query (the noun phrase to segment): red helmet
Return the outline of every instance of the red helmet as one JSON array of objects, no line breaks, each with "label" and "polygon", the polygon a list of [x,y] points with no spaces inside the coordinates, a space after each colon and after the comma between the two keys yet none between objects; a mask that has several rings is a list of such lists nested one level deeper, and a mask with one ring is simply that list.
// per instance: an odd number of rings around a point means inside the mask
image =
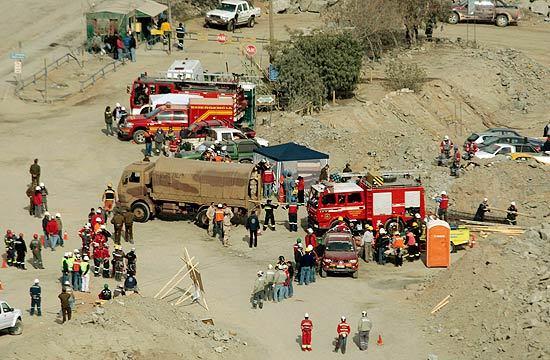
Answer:
[{"label": "red helmet", "polygon": [[13,234],[11,230],[8,229],[6,233],[8,235],[12,235]]},{"label": "red helmet", "polygon": [[38,239],[38,234],[36,233],[34,233],[33,236],[34,239]]}]

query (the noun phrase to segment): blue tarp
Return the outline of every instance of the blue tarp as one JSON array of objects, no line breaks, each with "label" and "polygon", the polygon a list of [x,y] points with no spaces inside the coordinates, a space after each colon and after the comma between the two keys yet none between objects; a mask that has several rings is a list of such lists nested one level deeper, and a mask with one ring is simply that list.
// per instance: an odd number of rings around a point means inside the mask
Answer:
[{"label": "blue tarp", "polygon": [[290,143],[258,148],[254,150],[254,152],[274,160],[283,162],[286,161],[300,161],[307,160],[328,159],[330,155],[316,151],[304,146],[292,142]]}]

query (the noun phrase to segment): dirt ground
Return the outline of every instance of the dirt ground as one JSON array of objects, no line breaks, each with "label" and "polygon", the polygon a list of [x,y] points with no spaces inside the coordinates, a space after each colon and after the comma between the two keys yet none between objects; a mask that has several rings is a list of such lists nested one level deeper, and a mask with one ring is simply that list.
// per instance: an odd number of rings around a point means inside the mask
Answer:
[{"label": "dirt ground", "polygon": [[[98,205],[106,183],[117,182],[124,166],[141,157],[140,146],[105,136],[102,131],[104,106],[119,102],[127,105],[126,85],[141,72],[165,70],[174,59],[185,57],[199,58],[210,71],[224,71],[226,61],[231,71],[242,71],[242,62],[237,45],[189,41],[186,52],[167,55],[160,51],[138,51],[138,63],[129,64],[85,92],[55,104],[23,103],[12,96],[9,83],[3,83],[0,100],[3,111],[0,136],[1,165],[4,175],[0,179],[4,206],[0,210],[0,232],[9,229],[25,233],[27,241],[40,229],[40,220],[29,217],[24,193],[29,180],[28,168],[35,157],[40,159],[43,180],[48,188],[50,213],[60,212],[69,238],[65,247],[54,252],[43,251],[46,270],[0,269],[0,279],[5,287],[0,296],[13,306],[28,310],[28,288],[37,277],[42,281],[44,317],[38,318],[24,315],[24,334],[18,337],[0,336],[0,352],[14,359],[31,359],[38,354],[47,359],[79,357],[79,353],[66,353],[71,346],[84,347],[87,355],[100,346],[105,358],[122,359],[154,357],[229,358],[306,358],[299,350],[299,324],[304,312],[309,312],[314,323],[313,348],[317,359],[333,359],[332,345],[339,316],[346,315],[354,328],[362,310],[367,309],[374,324],[368,357],[374,359],[426,359],[431,352],[443,359],[457,358],[459,344],[449,341],[446,348],[425,334],[427,309],[439,301],[440,291],[417,299],[424,304],[419,308],[407,290],[454,270],[428,269],[418,262],[400,268],[361,263],[359,279],[336,277],[321,279],[307,287],[294,286],[295,297],[279,304],[268,303],[260,312],[251,309],[249,299],[256,271],[264,269],[280,255],[291,258],[296,235],[287,231],[282,210],[276,214],[277,230],[260,235],[258,250],[247,247],[245,230],[240,226],[233,234],[233,246],[227,249],[206,236],[204,231],[187,222],[165,222],[158,220],[134,226],[138,263],[138,279],[144,301],[128,300],[126,305],[114,304],[106,310],[109,316],[118,311],[129,317],[145,317],[121,326],[118,319],[100,326],[80,322],[88,318],[91,297],[86,295],[72,325],[61,327],[57,321],[60,266],[62,251],[78,247],[77,231],[84,222],[89,209]],[[452,116],[455,104],[473,101],[474,105],[465,111],[462,140],[467,131],[483,129],[484,114],[493,114],[513,100],[494,101],[495,89],[485,96],[485,90],[499,79],[495,73],[478,82],[467,78],[451,81],[446,63],[450,62],[463,74],[472,66],[476,77],[495,61],[483,58],[481,66],[475,52],[463,57],[454,45],[438,49],[438,58],[423,50],[408,54],[421,61],[435,63],[429,76],[442,78],[428,84],[424,99],[418,94],[391,95],[381,84],[362,85],[358,92],[360,98],[366,97],[369,105],[353,100],[330,107],[314,119],[322,125],[311,130],[322,138],[315,148],[329,152],[337,167],[350,159],[357,168],[372,162],[379,168],[408,164],[402,150],[390,152],[387,145],[393,138],[381,139],[386,129],[403,128],[403,144],[422,155],[409,157],[416,164],[430,163],[437,139],[450,129],[446,123],[436,123],[435,118]],[[58,47],[50,48],[47,44],[74,38],[81,30],[80,4],[50,0],[33,3],[33,10],[57,8],[59,12],[39,20],[15,17],[0,25],[1,30],[22,28],[19,36],[3,43],[1,50],[8,51],[16,48],[19,39],[28,55],[24,69],[38,68],[44,56],[53,57]],[[168,302],[149,300],[179,268],[183,246],[200,262],[210,313],[195,305],[184,305],[175,310]],[[513,47],[546,66],[550,64],[543,45],[550,32],[550,24],[499,29],[489,25],[478,25],[475,36],[486,47]],[[217,327],[225,329],[232,335],[231,345],[218,352],[219,342],[205,341],[186,327],[175,329],[183,340],[180,347],[165,341],[158,342],[147,333],[148,329],[160,338],[167,330],[149,323],[167,321],[172,311],[176,311],[174,318],[186,322],[187,311],[199,318],[212,317]],[[539,135],[547,115],[543,106],[549,86],[542,78],[540,85],[544,91],[531,91],[533,102],[530,112],[502,111],[497,118],[503,126],[509,120],[528,135]],[[308,119],[286,115],[274,117],[272,127],[260,127],[259,132],[273,143],[287,139],[301,140],[303,131],[298,123]],[[285,28],[301,28],[320,24],[317,14],[277,15],[275,26],[278,38],[286,36]],[[463,190],[462,183],[452,184],[444,170],[425,165],[430,175],[428,187],[432,193],[445,187]],[[348,156],[354,146],[343,147],[349,138],[364,139],[381,160]],[[236,33],[267,37],[267,19],[263,18],[254,30],[243,28]],[[466,24],[445,27],[442,35],[465,38]],[[0,62],[0,72],[6,81],[11,80],[12,63],[4,57]],[[348,120],[347,115],[358,120],[337,138],[328,138]],[[191,31],[217,33],[215,29],[204,30],[199,19],[187,24]],[[447,91],[447,106],[430,106],[442,90]],[[350,342],[346,356],[353,359],[366,356]],[[88,343],[69,340],[71,330],[90,338]],[[408,142],[414,129],[421,129],[421,144]],[[92,295],[98,293],[105,280],[92,278]],[[112,338],[104,349],[101,334],[105,327]],[[548,179],[548,169],[536,169],[535,175]],[[126,339],[129,328],[138,328],[131,341]],[[42,344],[39,349],[29,348],[29,339]],[[455,262],[471,249],[451,255]],[[375,341],[380,333],[385,345],[376,347]],[[152,316],[129,310],[131,305]],[[382,123],[376,128],[378,118],[384,118],[389,128]],[[381,140],[367,139],[372,131]],[[545,190],[543,181],[533,191]],[[185,350],[186,344],[193,344],[190,353]],[[0,4],[0,9],[7,11],[9,6]],[[478,201],[479,192],[469,199]],[[460,358],[473,358],[472,352]],[[419,103],[425,111],[417,111]],[[114,280],[106,280],[114,288]]]}]

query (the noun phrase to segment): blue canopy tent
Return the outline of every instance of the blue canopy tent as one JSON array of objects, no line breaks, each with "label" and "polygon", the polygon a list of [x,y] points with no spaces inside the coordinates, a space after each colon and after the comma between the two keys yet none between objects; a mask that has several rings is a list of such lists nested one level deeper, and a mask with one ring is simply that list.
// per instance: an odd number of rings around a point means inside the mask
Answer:
[{"label": "blue canopy tent", "polygon": [[289,171],[295,179],[300,175],[305,179],[306,188],[318,181],[319,177],[320,171],[329,161],[329,155],[309,148],[305,146],[291,142],[278,145],[258,148],[254,150],[254,163],[258,163],[263,159],[267,160],[272,165],[276,178],[276,186],[279,187],[279,180],[282,174]]}]

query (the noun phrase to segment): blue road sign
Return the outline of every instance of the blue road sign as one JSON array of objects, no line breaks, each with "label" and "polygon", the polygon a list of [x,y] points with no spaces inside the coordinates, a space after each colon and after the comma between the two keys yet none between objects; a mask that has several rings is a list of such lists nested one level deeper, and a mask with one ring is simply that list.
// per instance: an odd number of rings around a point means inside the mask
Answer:
[{"label": "blue road sign", "polygon": [[26,58],[26,55],[23,53],[17,53],[13,52],[11,53],[10,54],[10,58],[13,60],[22,60]]}]

